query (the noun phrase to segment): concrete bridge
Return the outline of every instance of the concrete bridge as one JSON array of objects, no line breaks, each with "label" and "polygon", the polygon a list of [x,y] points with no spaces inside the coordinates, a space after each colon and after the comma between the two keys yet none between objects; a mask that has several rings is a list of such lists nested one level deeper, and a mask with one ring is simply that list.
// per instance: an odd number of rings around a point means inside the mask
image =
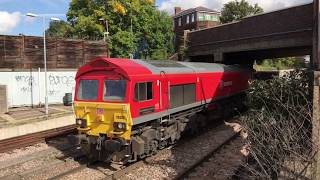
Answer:
[{"label": "concrete bridge", "polygon": [[187,46],[188,50],[188,55],[191,61],[223,62],[230,63],[237,63],[233,61],[237,61],[246,63],[249,60],[254,60],[278,57],[305,55],[311,54],[313,31],[313,3],[303,5],[289,8],[277,11],[269,12],[245,18],[241,21],[222,25],[217,27],[197,31],[188,33],[188,42]]}]

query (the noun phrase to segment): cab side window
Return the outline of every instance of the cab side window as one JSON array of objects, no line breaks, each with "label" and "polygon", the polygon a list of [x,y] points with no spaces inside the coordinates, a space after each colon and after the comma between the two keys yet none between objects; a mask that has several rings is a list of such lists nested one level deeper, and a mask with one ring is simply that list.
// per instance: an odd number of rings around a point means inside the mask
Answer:
[{"label": "cab side window", "polygon": [[136,83],[135,86],[135,101],[141,102],[144,101],[152,100],[153,98],[153,83],[151,82],[145,82],[141,83]]}]

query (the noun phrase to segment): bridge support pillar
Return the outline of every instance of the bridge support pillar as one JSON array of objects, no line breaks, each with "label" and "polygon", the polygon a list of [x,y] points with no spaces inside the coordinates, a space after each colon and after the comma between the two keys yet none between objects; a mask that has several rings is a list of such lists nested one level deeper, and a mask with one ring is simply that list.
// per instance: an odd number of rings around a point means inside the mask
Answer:
[{"label": "bridge support pillar", "polygon": [[185,60],[186,56],[187,47],[188,37],[188,33],[191,31],[187,30],[184,30],[184,33],[182,38],[180,42],[180,46],[178,48],[178,60],[181,61]]},{"label": "bridge support pillar", "polygon": [[313,153],[315,153],[315,160],[312,167],[313,169],[312,175],[312,179],[320,179],[320,152],[319,154],[320,146],[320,129],[319,131],[320,123],[320,26],[320,5],[319,0],[314,0],[313,3],[314,8],[313,15],[313,39],[312,60],[312,64],[314,72],[313,83],[313,106],[312,123],[313,129],[312,127],[313,149]]},{"label": "bridge support pillar", "polygon": [[214,55],[214,62],[219,63],[221,63],[223,60],[223,53],[221,52],[215,52]]},{"label": "bridge support pillar", "polygon": [[312,179],[320,179],[320,155],[319,151],[320,147],[319,145],[320,143],[320,139],[319,137],[320,133],[319,129],[320,125],[320,71],[314,71],[313,94],[313,104],[312,123],[312,130],[313,136],[312,134],[313,142],[313,153],[315,153],[315,159],[312,169],[313,167],[313,175]]}]

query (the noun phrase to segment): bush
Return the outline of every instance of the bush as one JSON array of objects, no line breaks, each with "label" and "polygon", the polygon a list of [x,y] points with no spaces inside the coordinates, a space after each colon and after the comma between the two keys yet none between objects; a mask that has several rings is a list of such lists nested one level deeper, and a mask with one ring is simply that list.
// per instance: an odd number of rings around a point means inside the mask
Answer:
[{"label": "bush", "polygon": [[251,175],[260,178],[277,179],[280,174],[294,179],[306,174],[313,157],[311,132],[312,128],[311,124],[312,110],[311,95],[309,87],[309,79],[307,72],[299,71],[294,71],[282,77],[277,77],[271,80],[263,81],[253,81],[248,95],[248,105],[250,109],[241,119],[243,125],[245,130],[248,134],[248,146],[251,156],[255,163],[246,165],[250,170]]}]

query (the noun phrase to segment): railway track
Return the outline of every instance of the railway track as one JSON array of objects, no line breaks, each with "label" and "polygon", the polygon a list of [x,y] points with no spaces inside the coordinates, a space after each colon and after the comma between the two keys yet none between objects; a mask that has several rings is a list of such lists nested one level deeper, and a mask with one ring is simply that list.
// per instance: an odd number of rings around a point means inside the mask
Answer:
[{"label": "railway track", "polygon": [[158,152],[155,156],[149,157],[143,160],[141,160],[137,162],[123,168],[104,178],[102,179],[105,180],[114,179],[112,180],[120,179],[127,174],[133,171],[138,168],[142,167],[143,165],[148,164],[149,161],[153,158],[162,154],[168,153],[169,152],[171,147],[164,149]]},{"label": "railway track", "polygon": [[211,158],[219,151],[227,145],[229,144],[238,137],[239,137],[240,133],[239,131],[238,133],[236,133],[225,141],[226,142],[221,143],[217,148],[214,148],[206,154],[202,156],[199,160],[195,161],[192,165],[189,166],[181,172],[175,177],[172,179],[176,180],[189,179],[189,175],[195,172],[197,168],[202,168],[206,167],[205,163],[210,161],[210,157]]},{"label": "railway track", "polygon": [[87,168],[87,165],[85,164],[83,164],[79,166],[67,171],[57,175],[48,179],[49,180],[58,180],[69,175],[83,170]]},{"label": "railway track", "polygon": [[[54,167],[59,166],[63,166],[67,167],[71,164],[77,165],[85,162],[85,156],[76,145],[70,145],[64,142],[59,145],[59,149],[55,149],[58,147],[53,147],[49,146],[47,149],[20,157],[10,159],[6,162],[0,162],[0,179],[49,179],[47,178],[33,178],[35,175],[51,171]],[[36,167],[29,168],[24,170],[25,164],[36,164]],[[64,173],[59,173],[60,175],[62,177]],[[3,171],[5,176],[1,176]],[[17,168],[20,171],[13,170]],[[61,139],[65,137],[57,137]],[[49,143],[52,143],[51,139]]]},{"label": "railway track", "polygon": [[[97,170],[95,171],[99,171],[105,175],[105,177],[99,179],[102,180],[111,180],[120,179],[125,175],[144,165],[151,157],[148,158],[144,159],[126,166],[122,165],[117,166],[118,170],[113,171],[109,169],[111,167],[103,168],[102,165],[104,163],[98,163],[90,165],[86,165],[86,160],[82,159],[84,160],[80,165],[63,172],[52,177],[48,178],[48,180],[53,180],[64,179],[62,178],[68,179],[68,176],[82,171],[86,169],[90,169],[91,168]],[[169,148],[165,148],[167,149],[162,150],[156,155],[154,156],[160,155],[166,153],[171,149]],[[84,158],[84,156],[80,156],[82,157],[77,157],[78,159],[80,158]],[[59,163],[62,164],[62,162]]]},{"label": "railway track", "polygon": [[[192,173],[194,169],[202,165],[202,163],[206,161],[222,148],[226,145],[232,143],[232,141],[240,136],[240,129],[231,133],[226,136],[222,137],[223,141],[217,141],[217,144],[214,145],[199,157],[195,158],[191,152],[187,152],[187,148],[184,147],[188,145],[189,140],[185,140],[182,144],[178,144],[176,147],[172,147],[163,150],[158,153],[154,156],[145,159],[118,171],[115,172],[111,175],[103,179],[131,179],[139,179],[139,173],[137,177],[132,178],[131,173],[136,174],[135,170],[141,168],[147,169],[149,171],[149,174],[153,174],[152,166],[156,165],[158,163],[163,163],[163,158],[160,156],[171,153],[175,150],[177,154],[189,154],[189,157],[194,159],[189,165],[182,168],[175,168],[176,172],[173,176],[159,177],[166,179],[184,179],[188,177],[189,173]],[[215,135],[223,134],[230,130],[222,128],[223,124],[218,127],[212,130],[219,129],[220,133]],[[156,178],[154,177],[143,176],[147,179]],[[154,161],[154,159],[162,159],[159,161]],[[160,169],[165,169],[162,165]],[[178,157],[172,157],[178,159]],[[155,169],[155,172],[159,170]],[[202,143],[199,143],[199,147],[200,145]],[[201,137],[196,138],[202,138]],[[168,165],[171,166],[173,165]]]},{"label": "railway track", "polygon": [[[85,157],[81,154],[76,155],[76,148],[67,148],[61,157],[56,156],[47,164],[24,172],[11,174],[6,178],[31,179],[49,179],[53,180],[58,179],[81,179],[92,178],[93,174],[89,175],[87,177],[80,175],[87,171],[94,172],[100,174],[93,179],[122,179],[128,177],[132,177],[132,174],[139,173],[138,169],[147,169],[151,175],[154,168],[163,162],[155,160],[167,155],[168,154],[175,154],[168,161],[172,159],[179,159],[179,154],[190,154],[195,153],[200,154],[203,156],[195,158],[189,165],[182,168],[176,168],[176,173],[163,178],[184,179],[191,172],[203,162],[220,149],[226,144],[230,143],[235,138],[239,136],[239,131],[230,131],[230,127],[225,126],[225,124],[221,124],[211,129],[212,133],[210,135],[206,132],[196,137],[182,139],[177,145],[161,150],[155,155],[126,166],[119,165],[115,168],[109,166],[105,166],[101,163],[95,164],[88,166],[87,165]],[[188,151],[190,146],[199,146],[201,145],[193,144],[192,141],[199,142],[205,137],[212,139],[215,136],[223,136],[218,138],[216,138],[221,140],[218,140],[213,139],[214,145],[205,151],[201,152],[196,152]],[[43,174],[46,175],[54,167],[62,167],[61,170],[57,171],[51,175],[48,175],[44,177],[39,174]],[[137,175],[137,179],[141,178],[141,173]],[[169,164],[165,166],[174,167]],[[128,179],[135,179],[133,174],[133,178]],[[69,156],[71,153],[73,156]]]},{"label": "railway track", "polygon": [[40,132],[29,134],[17,137],[7,139],[3,140],[0,140],[0,153],[8,151],[19,148],[21,148],[32,145],[38,143],[47,141],[46,140],[46,139],[71,133],[74,132],[75,132],[76,126],[77,125],[71,125],[59,128],[58,128]]}]

